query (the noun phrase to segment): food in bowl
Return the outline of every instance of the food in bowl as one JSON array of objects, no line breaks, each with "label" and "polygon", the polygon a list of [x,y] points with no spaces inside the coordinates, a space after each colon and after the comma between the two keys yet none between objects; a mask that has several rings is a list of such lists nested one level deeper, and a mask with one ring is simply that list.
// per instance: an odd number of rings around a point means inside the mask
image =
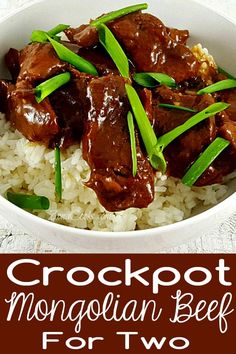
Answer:
[{"label": "food in bowl", "polygon": [[[34,31],[29,45],[21,51],[12,48],[6,56],[6,63],[13,77],[10,81],[2,80],[0,88],[1,110],[7,117],[1,119],[0,162],[1,166],[1,194],[6,194],[10,201],[35,213],[41,217],[75,227],[99,230],[124,231],[149,228],[176,222],[190,216],[196,207],[201,205],[210,206],[222,199],[228,190],[223,180],[236,170],[235,138],[236,134],[235,112],[236,94],[236,81],[216,65],[213,58],[199,45],[191,49],[187,47],[188,31],[167,28],[161,21],[154,16],[140,11],[146,8],[146,4],[141,4],[102,16],[88,25],[83,25],[76,29],[61,24],[49,32]],[[58,37],[63,30],[68,40]]]}]

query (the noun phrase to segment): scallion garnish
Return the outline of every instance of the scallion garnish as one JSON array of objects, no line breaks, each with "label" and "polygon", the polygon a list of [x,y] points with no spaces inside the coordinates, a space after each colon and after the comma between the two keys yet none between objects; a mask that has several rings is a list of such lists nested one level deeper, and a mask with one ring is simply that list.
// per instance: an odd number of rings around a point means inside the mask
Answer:
[{"label": "scallion garnish", "polygon": [[69,25],[61,24],[60,24],[58,25],[47,32],[40,30],[36,30],[32,32],[31,39],[32,42],[39,42],[39,43],[43,42],[47,42],[48,38],[47,39],[47,35],[51,37],[56,40],[58,40],[61,38],[56,35],[71,27]]},{"label": "scallion garnish", "polygon": [[56,198],[58,202],[61,202],[62,198],[62,180],[61,163],[61,158],[60,149],[61,148],[57,147],[55,149],[55,190]]},{"label": "scallion garnish", "polygon": [[171,109],[174,109],[188,112],[195,113],[197,112],[197,110],[188,108],[189,107],[186,107],[175,105],[160,103],[159,106],[160,107]]},{"label": "scallion garnish", "polygon": [[47,33],[50,37],[53,36],[54,36],[64,31],[70,27],[70,25],[60,24],[56,26],[47,32]]},{"label": "scallion garnish", "polygon": [[223,67],[218,66],[218,72],[223,74],[224,75],[229,79],[231,79],[236,80],[236,77],[231,74],[222,68]]},{"label": "scallion garnish", "polygon": [[49,202],[48,198],[42,196],[30,195],[18,194],[10,192],[7,192],[7,197],[8,201],[9,201],[15,205],[23,209],[32,210],[48,210],[50,206],[50,202]]},{"label": "scallion garnish", "polygon": [[51,78],[48,80],[42,83],[35,88],[35,94],[36,100],[39,104],[41,102],[48,96],[62,86],[69,82],[71,78],[71,74],[68,72],[64,73],[63,73]]},{"label": "scallion garnish", "polygon": [[113,34],[106,25],[102,24],[99,27],[99,38],[100,42],[104,47],[111,57],[116,65],[121,75],[126,78],[129,78],[129,64],[128,59],[122,48],[119,43],[116,39]]},{"label": "scallion garnish", "polygon": [[176,87],[176,83],[174,79],[171,77],[165,74],[161,73],[150,73],[146,72],[148,73],[136,73],[133,77],[134,81],[140,85],[146,87],[150,88],[154,88],[158,86],[159,85],[165,85],[169,87]]},{"label": "scallion garnish", "polygon": [[229,107],[230,105],[226,103],[222,102],[218,102],[211,105],[205,109],[198,113],[193,116],[189,119],[183,124],[177,127],[171,131],[158,138],[157,144],[159,149],[162,151],[172,142],[181,135],[190,129],[204,120],[213,116],[216,114],[221,112]]},{"label": "scallion garnish", "polygon": [[51,37],[47,35],[48,40],[49,40],[57,54],[60,59],[71,64],[72,65],[77,69],[82,72],[84,72],[95,76],[99,76],[97,70],[93,64],[78,55],[63,45],[63,44],[59,43],[51,38]]},{"label": "scallion garnish", "polygon": [[202,89],[197,92],[198,95],[206,94],[210,94],[216,92],[233,88],[236,88],[236,80],[230,79],[225,79],[227,80],[223,80],[211,85],[206,87]]},{"label": "scallion garnish", "polygon": [[91,22],[90,25],[96,27],[100,26],[100,25],[114,20],[118,18],[122,17],[131,13],[147,9],[148,8],[148,4],[147,3],[143,3],[141,4],[133,5],[128,7],[122,8],[122,9],[111,12]]},{"label": "scallion garnish", "polygon": [[125,85],[128,98],[131,106],[139,128],[139,130],[149,158],[151,164],[154,169],[158,169],[159,167],[164,170],[166,169],[166,162],[164,158],[163,153],[157,147],[157,139],[156,135],[148,118],[144,108],[138,95],[135,89],[131,85],[127,84]]},{"label": "scallion garnish", "polygon": [[131,112],[128,112],[127,121],[128,119],[128,126],[129,130],[131,147],[132,163],[132,169],[133,177],[135,177],[137,173],[138,166],[137,161],[137,154],[136,143],[135,130],[133,116]]},{"label": "scallion garnish", "polygon": [[218,156],[230,145],[229,141],[219,137],[214,140],[200,156],[194,163],[184,176],[182,180],[183,184],[184,184],[190,187],[193,186],[200,177],[207,169]]}]

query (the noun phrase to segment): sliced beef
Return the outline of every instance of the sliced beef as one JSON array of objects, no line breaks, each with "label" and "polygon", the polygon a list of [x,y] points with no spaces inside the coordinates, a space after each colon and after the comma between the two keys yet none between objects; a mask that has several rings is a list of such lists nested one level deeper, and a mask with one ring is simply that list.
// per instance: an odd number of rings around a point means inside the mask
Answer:
[{"label": "sliced beef", "polygon": [[138,12],[123,17],[109,24],[110,28],[131,59],[138,71],[143,72],[163,72],[170,75],[178,82],[188,80],[197,76],[199,68],[199,63],[195,57],[187,47],[174,41],[169,35],[165,26],[159,19],[149,14],[143,14]]},{"label": "sliced beef", "polygon": [[62,146],[65,148],[75,143],[80,143],[84,129],[84,123],[87,118],[89,101],[87,97],[87,87],[92,77],[86,74],[80,73],[77,72],[77,77],[72,81],[58,90],[53,93],[50,97],[50,102],[58,118],[58,122],[60,127],[60,132],[57,138],[57,145]]},{"label": "sliced beef", "polygon": [[70,28],[64,31],[69,40],[73,43],[75,43],[82,47],[92,47],[97,45],[99,41],[98,33],[97,28],[89,25],[81,25],[80,27],[75,29],[71,28]]},{"label": "sliced beef", "polygon": [[[174,29],[167,29],[161,21],[155,17],[149,14],[145,14],[137,12],[120,18],[107,24],[128,55],[135,67],[137,71],[156,72],[164,72],[175,78],[177,82],[185,81],[197,77],[200,64],[190,50],[184,45],[188,36],[188,32],[179,31]],[[86,47],[93,46],[98,43],[97,29],[88,25],[84,25],[76,29],[71,29],[66,32],[69,39],[81,46]]]},{"label": "sliced beef", "polygon": [[0,112],[2,113],[6,113],[7,111],[7,97],[9,86],[12,84],[8,81],[4,80],[0,80]]},{"label": "sliced beef", "polygon": [[[221,183],[223,182],[223,177],[234,171],[236,168],[236,89],[219,92],[215,95],[218,100],[229,103],[230,107],[226,111],[219,113],[216,117],[217,135],[222,137],[229,141],[230,141],[231,145],[215,160],[210,168],[203,175],[197,183],[200,186],[204,185],[208,185],[216,182]],[[220,80],[226,78],[221,75],[217,78]],[[214,173],[217,178],[215,179],[211,177]],[[209,174],[209,170],[213,172]]]},{"label": "sliced beef", "polygon": [[84,58],[89,61],[97,68],[99,75],[104,76],[111,74],[118,75],[119,73],[117,68],[113,61],[110,57],[100,45],[97,46],[93,48],[81,48],[78,53],[78,54]]},{"label": "sliced beef", "polygon": [[88,96],[90,100],[90,108],[85,133],[83,139],[83,154],[91,168],[91,177],[86,186],[94,189],[102,205],[108,210],[113,212],[127,209],[132,207],[141,208],[147,207],[152,201],[154,196],[154,173],[147,159],[141,150],[138,137],[137,138],[138,173],[134,178],[132,174],[132,162],[130,140],[127,122],[127,114],[130,109],[125,91],[124,79],[119,76],[108,76],[103,78],[93,79],[89,85],[88,90]]},{"label": "sliced beef", "polygon": [[28,81],[29,83],[33,83],[43,81],[64,71],[68,68],[68,64],[60,60],[57,55],[50,43],[33,43],[24,48],[20,54],[20,71],[18,81]]},{"label": "sliced beef", "polygon": [[8,92],[8,104],[7,117],[10,121],[13,127],[20,131],[28,140],[35,142],[39,141],[49,146],[51,140],[59,133],[59,127],[56,115],[52,108],[48,98],[39,103],[36,102],[33,87],[30,87],[28,82],[22,80],[21,82],[10,86]]},{"label": "sliced beef", "polygon": [[119,73],[117,68],[113,61],[102,46],[98,44],[96,46],[87,48],[78,46],[77,44],[66,41],[63,41],[63,45],[64,45],[75,53],[79,55],[93,64],[96,68],[99,74],[99,75],[104,76],[111,74],[113,74],[118,75]]},{"label": "sliced beef", "polygon": [[187,40],[189,39],[189,31],[187,30],[181,30],[173,28],[166,28],[168,35],[176,42],[185,45],[187,44]]},{"label": "sliced beef", "polygon": [[5,62],[8,69],[12,77],[13,82],[15,83],[17,80],[20,70],[20,52],[17,50],[13,48],[11,48],[5,56]]},{"label": "sliced beef", "polygon": [[[182,178],[192,163],[198,158],[200,154],[216,137],[216,131],[215,118],[213,117],[206,120],[196,126],[181,136],[173,142],[166,148],[164,153],[168,163],[168,174],[174,177]],[[165,87],[161,88],[157,89],[154,109],[155,119],[155,130],[158,137],[172,130],[187,121],[193,114],[188,112],[180,111],[173,109],[162,108],[158,106],[160,102],[163,103],[176,104],[198,110],[199,112],[215,102],[211,95],[200,96],[192,95],[184,95]]]}]

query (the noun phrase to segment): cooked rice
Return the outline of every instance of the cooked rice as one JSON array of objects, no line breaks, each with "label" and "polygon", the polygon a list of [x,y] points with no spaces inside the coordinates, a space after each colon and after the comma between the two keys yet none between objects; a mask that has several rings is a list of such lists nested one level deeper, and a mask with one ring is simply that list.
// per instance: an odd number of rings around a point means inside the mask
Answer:
[{"label": "cooked rice", "polygon": [[[142,210],[133,208],[125,211],[115,213],[107,212],[100,204],[94,191],[84,186],[84,182],[89,181],[90,171],[88,164],[83,160],[81,148],[77,146],[71,147],[61,154],[62,162],[63,196],[63,201],[60,205],[56,203],[54,191],[54,151],[48,149],[42,145],[30,142],[18,132],[12,131],[9,123],[5,120],[4,115],[0,115],[0,194],[4,195],[10,188],[15,192],[27,192],[48,197],[50,201],[50,210],[37,213],[38,216],[54,222],[72,226],[78,228],[105,231],[126,231],[156,227],[174,223],[190,217],[197,207],[210,207],[218,203],[227,193],[227,185],[218,185],[199,188],[190,188],[183,185],[180,180],[164,176],[158,173],[156,177],[155,190],[155,201],[147,208]],[[202,62],[201,70],[208,70],[204,64],[212,66],[215,60],[199,45],[192,49]]]}]

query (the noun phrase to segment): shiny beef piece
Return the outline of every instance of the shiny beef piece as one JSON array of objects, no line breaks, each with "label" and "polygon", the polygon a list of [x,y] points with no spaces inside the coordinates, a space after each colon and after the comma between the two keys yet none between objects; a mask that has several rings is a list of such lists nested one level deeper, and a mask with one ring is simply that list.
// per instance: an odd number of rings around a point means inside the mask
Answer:
[{"label": "shiny beef piece", "polygon": [[144,155],[140,147],[138,135],[137,139],[138,172],[135,178],[132,174],[132,163],[130,139],[127,122],[127,114],[130,109],[125,91],[125,84],[124,79],[119,76],[108,76],[106,77],[93,79],[88,87],[88,96],[90,100],[90,108],[85,133],[83,137],[83,156],[91,168],[91,176],[87,186],[93,189],[96,193],[101,204],[109,211],[114,212],[124,210],[132,207],[139,208],[147,207],[152,201],[154,197],[154,173],[147,159]]},{"label": "shiny beef piece", "polygon": [[71,28],[67,29],[64,31],[67,37],[72,43],[76,43],[78,45],[82,47],[92,47],[96,46],[99,42],[99,38],[97,28],[89,25],[81,25],[80,27],[75,29]]},{"label": "shiny beef piece", "polygon": [[74,43],[69,42],[67,41],[63,41],[63,45],[67,46],[66,47],[90,62],[95,66],[100,76],[105,76],[111,74],[119,75],[119,72],[110,56],[106,53],[105,49],[101,46],[99,44],[93,47],[87,48],[81,47]]},{"label": "shiny beef piece", "polygon": [[115,65],[113,61],[110,57],[100,45],[97,46],[93,48],[81,48],[78,53],[81,56],[85,59],[89,61],[97,68],[99,75],[104,76],[111,74],[118,75],[119,75],[119,72]]},{"label": "shiny beef piece", "polygon": [[58,123],[60,127],[60,132],[55,140],[56,144],[64,148],[76,143],[80,143],[84,129],[85,120],[87,119],[89,102],[87,98],[87,87],[92,77],[86,74],[80,73],[77,72],[77,77],[72,81],[58,90],[53,93],[49,98],[54,111],[58,118]]},{"label": "shiny beef piece", "polygon": [[[230,104],[230,107],[226,111],[219,113],[216,117],[216,122],[218,135],[231,142],[231,144],[213,163],[211,167],[210,167],[218,177],[218,183],[223,183],[223,177],[233,172],[236,168],[236,90],[233,89],[220,92],[215,95],[217,99]],[[209,178],[209,172],[208,169],[197,183],[197,185],[201,186],[205,184],[212,184]],[[212,181],[215,183],[215,180]]]},{"label": "shiny beef piece", "polygon": [[189,38],[189,31],[187,30],[181,30],[173,28],[166,28],[168,35],[176,42],[180,44],[186,45]]},{"label": "shiny beef piece", "polygon": [[2,113],[6,113],[7,111],[7,100],[8,90],[11,84],[11,82],[4,80],[0,80],[0,112]]},{"label": "shiny beef piece", "polygon": [[50,43],[32,43],[25,47],[20,53],[20,60],[19,58],[20,66],[20,72],[18,77],[18,81],[27,81],[32,84],[36,82],[44,81],[55,75],[59,74],[68,69],[68,64],[60,60],[57,55]]},{"label": "shiny beef piece", "polygon": [[[188,35],[188,31],[179,31],[175,29],[167,29],[159,19],[149,14],[144,14],[140,12],[136,12],[122,17],[107,24],[119,42],[126,52],[133,63],[137,71],[144,72],[164,72],[175,78],[178,83],[184,81],[197,77],[199,67],[199,63],[195,57],[185,45]],[[71,41],[83,47],[95,46],[98,42],[98,36],[96,28],[89,25],[84,25],[76,29],[71,29],[65,32]]]},{"label": "shiny beef piece", "polygon": [[8,90],[8,108],[6,114],[13,127],[18,130],[29,140],[35,142],[42,142],[46,145],[50,145],[50,143],[59,132],[59,127],[57,117],[53,109],[52,108],[48,98],[39,103],[36,102],[33,87],[30,87],[28,82],[22,81],[15,85],[11,85]]},{"label": "shiny beef piece", "polygon": [[199,63],[195,57],[187,47],[174,41],[169,35],[165,26],[159,19],[149,14],[143,14],[139,12],[122,17],[108,25],[134,64],[137,71],[144,72],[163,72],[173,77],[178,83],[196,77],[199,69]]},{"label": "shiny beef piece", "polygon": [[13,48],[11,48],[5,56],[5,62],[8,69],[12,77],[12,79],[14,83],[16,82],[20,71],[20,52],[17,50]]},{"label": "shiny beef piece", "polygon": [[[215,139],[217,131],[214,117],[213,117],[202,122],[181,136],[169,145],[165,150],[164,154],[168,163],[168,175],[178,178],[182,178],[191,165],[199,156],[202,151]],[[214,99],[209,95],[200,96],[192,95],[183,95],[166,87],[162,87],[156,90],[156,96],[154,102],[154,120],[155,118],[154,128],[158,137],[172,130],[186,121],[194,114],[192,113],[172,109],[168,109],[159,107],[159,103],[177,104],[183,106],[196,109],[196,110],[200,111],[214,103]]]}]

